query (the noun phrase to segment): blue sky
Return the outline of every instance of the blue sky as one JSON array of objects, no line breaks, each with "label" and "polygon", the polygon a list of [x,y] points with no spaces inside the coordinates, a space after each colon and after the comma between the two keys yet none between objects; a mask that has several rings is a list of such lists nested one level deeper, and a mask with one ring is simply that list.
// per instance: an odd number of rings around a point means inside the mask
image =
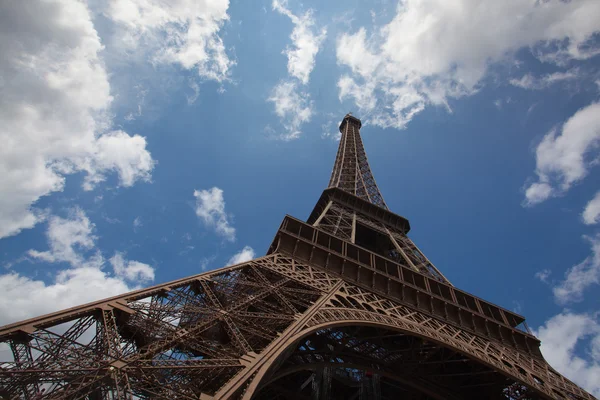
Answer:
[{"label": "blue sky", "polygon": [[373,172],[389,208],[411,221],[413,241],[456,286],[522,314],[543,342],[542,351],[554,367],[600,396],[600,305],[597,294],[600,281],[600,202],[598,161],[600,141],[600,3],[594,0],[552,1],[421,0],[328,2],[147,0],[63,1],[6,2],[0,8],[0,194],[0,325],[146,285],[164,282],[264,254],[285,214],[305,219],[328,182],[338,143],[337,124],[349,110],[363,121],[362,136]]}]

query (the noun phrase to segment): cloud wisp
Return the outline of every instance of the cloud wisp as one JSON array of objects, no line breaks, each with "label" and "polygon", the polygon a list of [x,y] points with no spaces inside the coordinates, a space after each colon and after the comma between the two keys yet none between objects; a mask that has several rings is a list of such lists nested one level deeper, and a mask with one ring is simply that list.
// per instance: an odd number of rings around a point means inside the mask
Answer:
[{"label": "cloud wisp", "polygon": [[282,81],[274,87],[268,100],[274,104],[275,112],[284,126],[287,132],[280,137],[284,140],[288,140],[297,139],[301,134],[301,125],[310,121],[313,113],[309,93],[299,90],[297,83],[293,81]]},{"label": "cloud wisp", "polygon": [[225,204],[223,190],[217,187],[206,190],[195,190],[194,195],[196,202],[195,213],[206,226],[214,229],[217,234],[229,241],[234,242],[236,231],[229,221],[229,217],[225,211]]},{"label": "cloud wisp", "polygon": [[572,69],[564,72],[558,72],[545,75],[540,77],[536,77],[529,73],[524,75],[518,79],[514,78],[509,81],[511,85],[529,90],[539,90],[547,88],[554,84],[566,81],[580,79],[579,71],[575,68]]},{"label": "cloud wisp", "polygon": [[306,89],[310,79],[310,75],[315,66],[315,58],[322,45],[327,33],[326,28],[321,28],[319,32],[315,27],[314,11],[310,9],[300,16],[291,12],[286,1],[274,0],[272,4],[273,10],[290,18],[294,26],[290,38],[293,44],[287,47],[283,52],[288,58],[287,68],[288,72],[288,77],[281,80],[272,90],[267,101],[273,103],[275,111],[286,131],[286,133],[279,136],[284,140],[292,140],[301,136],[301,125],[310,121],[313,113],[313,105],[310,99],[310,94]]},{"label": "cloud wisp", "polygon": [[287,1],[274,0],[272,5],[274,10],[285,16],[289,17],[294,25],[290,38],[292,41],[292,46],[288,47],[284,52],[288,59],[287,67],[289,75],[297,79],[304,85],[308,84],[311,73],[315,65],[315,58],[326,36],[327,30],[323,27],[318,33],[313,29],[315,22],[312,9],[310,9],[302,15],[298,16],[292,13],[287,7]]},{"label": "cloud wisp", "polygon": [[600,283],[600,234],[592,237],[585,236],[584,238],[591,244],[591,255],[587,257],[584,261],[568,269],[565,274],[564,279],[553,287],[553,292],[556,302],[563,305],[582,301],[584,292],[591,286],[596,285]]}]

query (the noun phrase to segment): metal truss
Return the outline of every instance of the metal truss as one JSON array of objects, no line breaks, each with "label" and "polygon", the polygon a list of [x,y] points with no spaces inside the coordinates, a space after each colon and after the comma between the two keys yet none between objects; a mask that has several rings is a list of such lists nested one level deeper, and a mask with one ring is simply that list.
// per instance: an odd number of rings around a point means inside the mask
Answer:
[{"label": "metal truss", "polygon": [[361,225],[388,239],[387,247],[381,249],[379,253],[394,261],[410,267],[414,270],[428,275],[443,282],[450,283],[447,279],[427,258],[404,232],[393,226],[389,226],[366,214],[339,203],[333,198],[312,225],[352,243],[357,243],[357,231]]},{"label": "metal truss", "polygon": [[75,399],[136,398],[197,398],[201,395],[212,395],[242,369],[252,356],[259,353],[319,297],[320,291],[275,272],[275,268],[265,268],[266,261],[259,259],[254,262],[142,290],[5,327],[0,332],[0,340],[9,345],[14,358],[0,363],[0,397],[5,398],[71,398]]},{"label": "metal truss", "polygon": [[368,162],[360,134],[361,121],[349,114],[344,117],[339,129],[342,135],[330,181],[328,187],[337,187],[360,198],[364,199],[385,209],[388,208],[380,192],[370,168]]},{"label": "metal truss", "polygon": [[370,171],[359,133],[360,121],[348,114],[340,127],[343,133],[329,189],[325,190],[306,223],[286,215],[265,257],[16,323],[0,328],[0,355],[9,355],[0,361],[0,400],[13,399],[170,399],[362,399],[551,399],[590,400],[594,398],[551,368],[540,354],[540,342],[524,327],[524,317],[453,287],[407,236],[411,224],[406,219],[387,210]]},{"label": "metal truss", "polygon": [[[44,399],[223,398],[291,398],[285,390],[296,392],[294,398],[330,398],[334,393],[350,393],[358,398],[393,398],[403,393],[409,398],[471,398],[474,388],[492,398],[556,398],[589,399],[593,398],[550,368],[544,361],[491,338],[486,338],[351,284],[315,266],[276,253],[247,263],[172,282],[5,327],[0,332],[0,339],[12,349],[13,360],[0,363],[0,395],[4,398]],[[513,392],[524,393],[522,397],[511,397]]]}]

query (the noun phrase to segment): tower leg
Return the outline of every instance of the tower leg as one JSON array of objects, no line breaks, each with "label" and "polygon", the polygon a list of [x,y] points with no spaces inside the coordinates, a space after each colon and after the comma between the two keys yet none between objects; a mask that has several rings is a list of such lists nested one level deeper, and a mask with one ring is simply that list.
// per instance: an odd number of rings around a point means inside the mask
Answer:
[{"label": "tower leg", "polygon": [[324,294],[292,324],[259,355],[237,376],[229,383],[213,396],[216,399],[228,399],[232,397],[237,393],[243,391],[243,400],[250,400],[262,378],[275,361],[278,354],[286,347],[290,344],[290,339],[296,334],[303,329],[306,324],[319,310],[326,303],[337,293],[343,282],[339,280],[329,291]]}]

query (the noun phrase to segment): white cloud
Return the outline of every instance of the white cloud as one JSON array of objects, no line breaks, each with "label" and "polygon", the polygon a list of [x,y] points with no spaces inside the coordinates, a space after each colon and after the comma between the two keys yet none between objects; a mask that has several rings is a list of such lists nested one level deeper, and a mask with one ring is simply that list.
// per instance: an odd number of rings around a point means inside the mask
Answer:
[{"label": "white cloud", "polygon": [[[0,325],[67,308],[88,302],[116,295],[138,288],[138,283],[146,283],[154,279],[154,271],[151,266],[137,261],[128,261],[118,252],[110,259],[114,274],[105,271],[105,263],[101,253],[96,247],[95,225],[90,221],[81,209],[71,209],[68,219],[54,216],[49,219],[46,235],[48,242],[49,250],[42,252],[31,250],[27,253],[37,260],[53,263],[66,262],[70,264],[68,268],[50,272],[49,282],[25,276],[16,272],[0,275]],[[90,256],[85,255],[91,252]]]},{"label": "white cloud", "polygon": [[523,310],[523,306],[522,303],[516,300],[513,300],[513,311],[518,314],[521,314]]},{"label": "white cloud", "polygon": [[534,276],[542,282],[547,283],[548,281],[549,276],[551,275],[551,271],[547,269],[544,269],[544,270],[537,272]]},{"label": "white cloud", "polygon": [[545,200],[552,194],[553,190],[551,186],[547,183],[543,182],[537,182],[532,184],[525,190],[526,204],[533,205],[541,202]]},{"label": "white cloud", "polygon": [[111,276],[97,267],[81,267],[62,270],[55,275],[50,283],[23,276],[17,273],[12,273],[0,275],[0,325],[6,324],[43,314],[68,308],[88,302],[116,295],[132,290],[122,279]]},{"label": "white cloud", "polygon": [[131,112],[123,118],[128,121],[132,121],[137,118],[142,116],[142,109],[144,105],[146,96],[148,93],[148,89],[145,89],[142,85],[137,85],[133,88],[137,90],[137,107],[135,112]]},{"label": "white cloud", "polygon": [[200,87],[196,81],[190,80],[189,85],[189,87],[193,90],[193,94],[191,95],[186,95],[188,105],[190,105],[194,104],[198,97],[200,93]]},{"label": "white cloud", "polygon": [[0,24],[4,28],[0,39],[0,75],[2,79],[0,94],[0,208],[0,238],[16,234],[23,229],[30,228],[43,219],[39,211],[31,208],[39,198],[63,189],[66,175],[81,171],[86,173],[86,189],[103,180],[106,173],[116,172],[122,186],[131,186],[135,181],[149,179],[153,163],[144,138],[137,135],[132,136],[122,131],[111,132],[110,108],[112,101],[107,73],[100,57],[103,46],[93,25],[89,10],[83,2],[66,0],[61,2],[53,1],[1,2],[0,7]]},{"label": "white cloud", "polygon": [[104,180],[104,171],[114,171],[118,172],[120,179],[120,184],[127,187],[132,186],[137,180],[150,181],[151,173],[155,163],[149,152],[145,150],[146,146],[146,139],[138,135],[130,136],[122,131],[115,131],[102,135],[97,141],[92,161],[88,167],[89,174],[83,187],[87,190],[91,190],[95,184]]},{"label": "white cloud", "polygon": [[369,36],[363,27],[353,33],[340,35],[337,44],[337,60],[340,65],[349,67],[351,74],[340,77],[340,98],[353,98],[362,113],[369,114],[369,121],[380,126],[402,128],[418,113],[430,104],[448,107],[447,99],[468,95],[477,91],[490,65],[512,59],[517,50],[529,46],[537,57],[556,63],[566,60],[589,58],[599,51],[590,47],[588,41],[600,28],[597,22],[600,18],[600,3],[595,0],[534,2],[536,1],[508,0],[496,2],[484,0],[407,0],[398,3],[394,19]]},{"label": "white cloud", "polygon": [[104,213],[102,215],[102,219],[106,221],[107,223],[112,224],[117,224],[122,222],[117,218],[114,218],[110,217]]},{"label": "white cloud", "polygon": [[178,255],[182,256],[189,253],[191,251],[195,249],[195,246],[190,245],[186,245],[183,250],[179,251]]},{"label": "white cloud", "polygon": [[118,25],[118,29],[115,36],[126,53],[142,52],[144,58],[148,55],[153,63],[175,64],[185,69],[195,69],[201,78],[220,82],[228,79],[231,67],[236,63],[228,55],[222,39],[219,35],[221,29],[229,18],[227,12],[229,5],[229,0],[213,0],[209,1],[183,0],[167,2],[159,0],[111,0],[105,14]]},{"label": "white cloud", "polygon": [[496,99],[494,102],[494,104],[498,110],[502,110],[505,104],[509,104],[512,103],[512,98],[510,97],[508,97],[504,99]]},{"label": "white cloud", "polygon": [[249,261],[255,258],[255,251],[249,246],[245,246],[241,251],[235,254],[231,257],[227,263],[227,266],[241,263]]},{"label": "white cloud", "polygon": [[339,141],[341,138],[341,133],[339,129],[339,125],[341,124],[341,121],[336,124],[335,124],[333,120],[330,120],[326,123],[321,125],[322,131],[322,138],[331,138],[336,141]]},{"label": "white cloud", "polygon": [[49,220],[46,234],[50,250],[41,252],[34,250],[29,250],[28,255],[36,259],[48,262],[66,262],[76,267],[81,265],[85,260],[80,252],[94,249],[96,237],[93,233],[95,226],[87,217],[82,209],[76,208],[70,211],[70,217],[65,219],[57,216],[52,216]]},{"label": "white cloud", "polygon": [[376,108],[377,102],[375,94],[375,81],[366,82],[362,85],[358,85],[354,80],[354,79],[347,75],[343,75],[338,81],[337,85],[339,90],[339,95],[340,101],[347,97],[351,97],[359,109],[365,112],[369,112]]},{"label": "white cloud", "polygon": [[210,257],[203,257],[200,261],[200,265],[199,263],[200,269],[203,272],[207,271],[210,265],[216,258],[216,256],[214,255]]},{"label": "white cloud", "polygon": [[289,17],[294,25],[290,38],[293,46],[287,48],[284,52],[288,58],[288,78],[280,80],[278,84],[273,88],[267,101],[274,103],[275,111],[286,132],[278,137],[284,140],[290,140],[297,139],[301,133],[300,128],[302,124],[310,121],[313,113],[309,92],[301,88],[300,84],[307,85],[312,71],[315,65],[315,58],[326,35],[326,29],[322,28],[318,35],[312,29],[315,24],[313,16],[313,10],[309,10],[301,16],[294,15],[287,7],[287,0],[273,0],[272,6],[274,10]]},{"label": "white cloud", "polygon": [[593,199],[588,202],[583,212],[582,216],[583,222],[587,225],[591,225],[600,222],[600,191],[596,193]]},{"label": "white cloud", "polygon": [[196,207],[195,211],[197,215],[206,226],[213,227],[218,234],[230,241],[235,241],[235,228],[230,225],[225,209],[225,203],[222,189],[215,187],[208,190],[194,191],[194,196],[196,199]]},{"label": "white cloud", "polygon": [[589,286],[600,283],[600,233],[593,237],[584,237],[591,245],[592,254],[582,262],[568,269],[565,275],[565,279],[553,288],[553,292],[556,300],[559,304],[564,304],[581,301],[583,298],[583,293]]},{"label": "white cloud", "polygon": [[304,84],[308,84],[310,75],[315,65],[315,58],[326,35],[326,29],[322,28],[319,34],[313,32],[312,28],[315,23],[312,10],[308,10],[305,14],[298,16],[294,15],[287,7],[287,1],[274,0],[272,5],[274,10],[289,17],[294,25],[294,28],[290,36],[293,46],[292,48],[287,48],[284,52],[288,58],[288,73]]},{"label": "white cloud", "polygon": [[300,128],[303,123],[309,122],[312,116],[312,102],[308,99],[310,98],[308,93],[300,90],[295,82],[282,80],[274,87],[268,100],[274,104],[276,113],[279,117],[287,132],[280,137],[285,140],[290,140],[298,138],[301,133]]},{"label": "white cloud", "polygon": [[518,79],[511,79],[510,84],[524,89],[537,90],[543,89],[561,81],[572,80],[576,79],[580,77],[578,69],[572,69],[564,72],[557,72],[550,74],[548,74],[538,78],[529,73]]},{"label": "white cloud", "polygon": [[138,232],[137,231],[142,225],[143,227],[143,223],[140,216],[139,216],[135,218],[132,225],[133,225],[133,228],[134,232]]},{"label": "white cloud", "polygon": [[122,253],[116,252],[109,260],[117,277],[126,279],[127,281],[145,283],[154,280],[155,275],[154,270],[150,265],[136,261],[125,260]]},{"label": "white cloud", "polygon": [[581,180],[587,175],[589,167],[595,163],[596,157],[590,156],[590,152],[598,147],[600,143],[600,103],[594,103],[576,112],[563,126],[561,130],[555,129],[546,134],[536,149],[536,171],[539,181],[529,186],[525,193],[527,204],[532,205],[542,202],[551,196],[566,192],[575,183]]},{"label": "white cloud", "polygon": [[527,111],[527,115],[530,115],[535,108],[537,107],[538,103],[535,103],[533,104],[529,107]]},{"label": "white cloud", "polygon": [[[566,311],[551,318],[534,333],[541,341],[541,350],[545,358],[551,366],[595,396],[600,397],[600,350],[600,326],[596,317],[585,314],[577,314]],[[577,354],[576,347],[588,344],[582,354],[585,358]]]}]

